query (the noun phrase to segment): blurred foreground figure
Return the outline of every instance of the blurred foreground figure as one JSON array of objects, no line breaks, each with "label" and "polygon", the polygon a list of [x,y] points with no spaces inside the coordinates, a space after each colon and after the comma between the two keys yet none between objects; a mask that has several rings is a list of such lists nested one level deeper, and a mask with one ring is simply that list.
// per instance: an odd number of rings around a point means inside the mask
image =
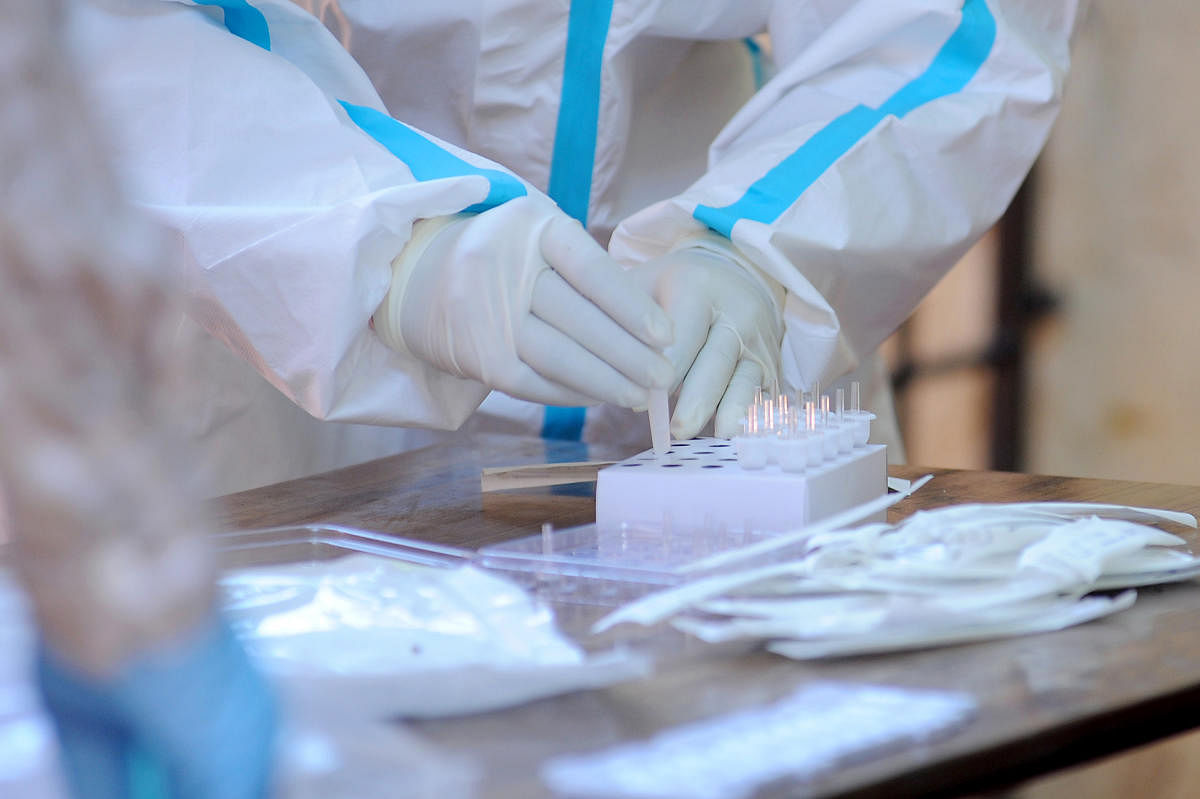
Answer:
[{"label": "blurred foreground figure", "polygon": [[179,392],[167,354],[177,313],[164,280],[162,233],[131,213],[119,199],[92,127],[86,124],[58,37],[60,2],[14,3],[0,22],[0,370],[0,474],[18,575],[30,597],[39,632],[38,681],[55,722],[71,787],[79,797],[252,797],[266,794],[274,712],[265,685],[214,611],[214,562],[205,537],[207,526],[196,512],[193,467],[172,434],[172,411]]}]

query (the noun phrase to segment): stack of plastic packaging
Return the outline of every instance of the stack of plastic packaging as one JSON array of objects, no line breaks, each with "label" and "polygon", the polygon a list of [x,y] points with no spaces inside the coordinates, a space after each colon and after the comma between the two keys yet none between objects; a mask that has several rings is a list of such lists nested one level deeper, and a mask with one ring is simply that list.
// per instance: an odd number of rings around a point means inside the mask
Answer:
[{"label": "stack of plastic packaging", "polygon": [[1191,579],[1200,574],[1200,559],[1181,549],[1187,541],[1154,525],[1166,523],[1196,528],[1195,517],[1175,511],[1100,504],[1043,502],[1016,504],[969,504],[919,512],[897,524],[876,523],[852,527],[854,512],[690,563],[688,582],[632,601],[595,623],[596,633],[622,623],[649,625],[664,621],[703,640],[762,639],[777,654],[802,659],[904,650],[1056,630],[1087,622],[1129,607],[1136,599],[1135,587]]}]

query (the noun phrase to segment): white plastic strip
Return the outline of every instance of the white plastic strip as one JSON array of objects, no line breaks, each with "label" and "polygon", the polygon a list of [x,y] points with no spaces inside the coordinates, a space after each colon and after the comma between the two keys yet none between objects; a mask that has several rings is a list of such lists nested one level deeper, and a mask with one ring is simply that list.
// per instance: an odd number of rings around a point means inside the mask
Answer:
[{"label": "white plastic strip", "polygon": [[1129,590],[1113,598],[1096,596],[1065,604],[1059,609],[1052,612],[1039,612],[1019,624],[1009,621],[986,624],[970,624],[938,630],[918,629],[901,630],[897,632],[818,641],[783,641],[767,645],[770,651],[794,659],[810,659],[909,650],[1060,630],[1087,622],[1127,609],[1136,600],[1136,591]]},{"label": "white plastic strip", "polygon": [[758,785],[787,776],[810,780],[851,758],[860,759],[911,742],[924,742],[965,724],[976,713],[976,702],[966,694],[907,690],[893,687],[824,682],[811,685],[772,705],[667,730],[649,740],[588,755],[553,759],[542,766],[542,778],[557,793],[582,796],[689,797],[696,799],[734,799],[751,794]]},{"label": "white plastic strip", "polygon": [[865,640],[876,637],[893,638],[897,636],[915,634],[936,640],[948,631],[985,626],[996,629],[1006,626],[1020,628],[1037,618],[1051,613],[1064,612],[1078,601],[1079,595],[1062,597],[1042,595],[1025,600],[984,606],[960,612],[920,598],[875,597],[873,605],[864,604],[861,608],[848,607],[840,613],[830,612],[825,618],[789,615],[712,622],[683,616],[672,620],[672,626],[710,643],[741,639],[779,639],[812,640],[823,643],[835,640],[853,641],[860,645]]},{"label": "white plastic strip", "polygon": [[1093,515],[1129,521],[1148,523],[1163,521],[1169,521],[1193,528],[1198,528],[1197,519],[1190,513],[1163,509],[1103,503],[1061,502],[1028,502],[995,504],[982,503],[952,506],[943,510],[963,511],[980,508],[985,509],[1000,507],[1015,510],[1025,510],[1067,516],[1088,516]]},{"label": "white plastic strip", "polygon": [[600,633],[620,623],[631,622],[647,626],[654,624],[695,603],[762,580],[783,576],[794,576],[806,573],[809,567],[802,561],[771,565],[730,574],[723,574],[701,579],[673,588],[654,593],[630,603],[605,616],[596,622],[591,629],[591,633]]},{"label": "white plastic strip", "polygon": [[926,475],[910,485],[907,490],[882,496],[795,531],[767,538],[747,546],[723,552],[692,562],[679,570],[684,573],[703,571],[720,568],[782,548],[815,536],[846,527],[887,509],[908,497],[932,479],[932,475]]}]

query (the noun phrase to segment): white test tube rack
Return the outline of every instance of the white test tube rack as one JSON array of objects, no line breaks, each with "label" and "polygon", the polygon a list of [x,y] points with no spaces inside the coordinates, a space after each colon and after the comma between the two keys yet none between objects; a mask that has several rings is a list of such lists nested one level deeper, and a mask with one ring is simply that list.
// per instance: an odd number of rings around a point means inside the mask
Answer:
[{"label": "white test tube rack", "polygon": [[879,497],[886,492],[886,447],[867,443],[874,414],[860,409],[857,383],[852,385],[851,409],[845,409],[843,392],[838,389],[836,406],[831,407],[829,397],[806,393],[798,398],[757,396],[747,415],[742,434],[731,440],[703,438],[673,443],[663,455],[648,450],[600,471],[597,486],[597,524],[604,529],[632,523],[669,525],[674,529],[689,526],[765,532],[794,529]]}]

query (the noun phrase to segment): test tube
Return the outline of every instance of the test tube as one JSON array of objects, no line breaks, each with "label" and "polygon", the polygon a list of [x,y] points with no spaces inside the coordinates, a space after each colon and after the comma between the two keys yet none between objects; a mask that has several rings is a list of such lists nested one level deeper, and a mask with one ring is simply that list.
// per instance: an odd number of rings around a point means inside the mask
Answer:
[{"label": "test tube", "polygon": [[838,388],[836,392],[836,422],[839,454],[847,454],[854,448],[855,432],[853,426],[846,418],[844,404],[844,389]]},{"label": "test tube", "polygon": [[748,470],[763,469],[768,463],[768,439],[759,435],[752,434],[738,437],[734,441],[739,465]]},{"label": "test tube", "polygon": [[829,395],[821,395],[821,425],[824,433],[823,438],[822,453],[825,460],[832,460],[837,458],[839,447],[838,435],[833,423],[830,408],[830,400]]},{"label": "test tube", "polygon": [[764,468],[768,463],[767,438],[761,435],[763,423],[765,419],[765,410],[762,406],[760,392],[756,392],[755,400],[748,410],[747,417],[743,425],[743,431],[741,435],[734,438],[735,450],[739,465],[746,469],[752,470]]},{"label": "test tube", "polygon": [[812,467],[819,466],[823,459],[823,434],[816,426],[816,405],[811,399],[805,402],[805,418],[804,425],[807,448],[807,466]]},{"label": "test tube", "polygon": [[799,429],[799,419],[796,407],[790,407],[780,438],[775,442],[778,449],[778,459],[781,469],[786,472],[797,473],[805,471],[808,458],[808,440]]},{"label": "test tube", "polygon": [[855,428],[853,447],[859,447],[865,446],[869,438],[871,421],[876,418],[874,414],[861,408],[861,390],[859,381],[852,381],[851,386],[851,411],[847,414],[850,424]]}]

